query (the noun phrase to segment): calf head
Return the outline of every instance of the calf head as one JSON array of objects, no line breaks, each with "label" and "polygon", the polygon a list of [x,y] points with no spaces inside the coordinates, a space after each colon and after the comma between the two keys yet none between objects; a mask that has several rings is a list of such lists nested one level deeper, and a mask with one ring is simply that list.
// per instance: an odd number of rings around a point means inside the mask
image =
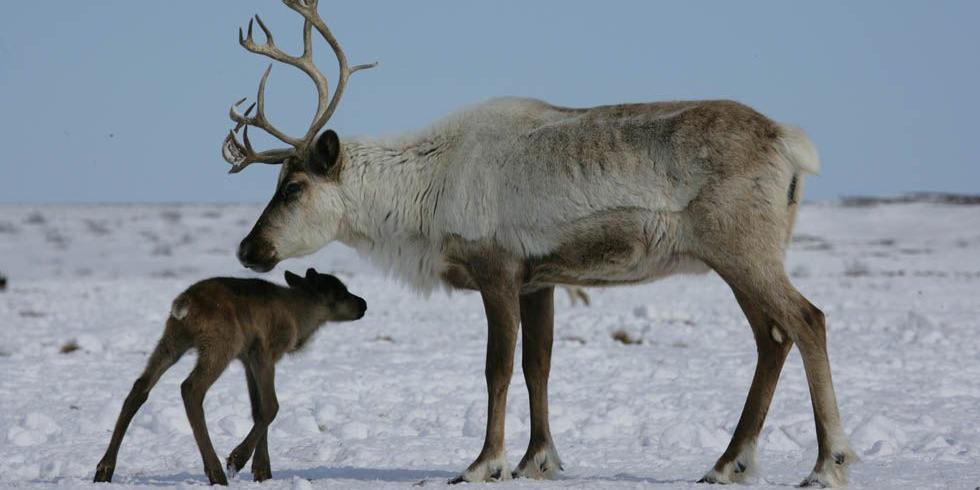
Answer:
[{"label": "calf head", "polygon": [[293,289],[312,296],[317,300],[317,307],[315,313],[317,323],[322,323],[328,321],[353,321],[363,317],[367,309],[367,305],[365,300],[349,292],[343,282],[334,276],[327,274],[320,274],[314,268],[309,268],[304,276],[297,275],[289,271],[285,271],[285,279],[288,285]]}]

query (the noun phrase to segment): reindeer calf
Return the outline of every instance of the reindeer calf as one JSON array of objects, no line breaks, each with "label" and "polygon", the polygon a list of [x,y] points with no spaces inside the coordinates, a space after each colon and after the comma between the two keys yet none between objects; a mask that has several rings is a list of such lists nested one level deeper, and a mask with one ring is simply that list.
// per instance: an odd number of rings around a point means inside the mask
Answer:
[{"label": "reindeer calf", "polygon": [[210,483],[226,485],[227,480],[207,431],[203,409],[204,395],[233,359],[237,358],[244,364],[254,424],[247,436],[228,456],[227,465],[229,472],[238,472],[253,455],[252,468],[254,479],[260,481],[271,478],[266,431],[279,410],[274,385],[274,365],[285,353],[299,350],[326,321],[351,321],[361,318],[366,310],[366,301],[348,292],[344,284],[334,276],[318,273],[311,267],[303,278],[288,271],[284,274],[288,288],[258,279],[212,278],[194,284],[174,300],[164,333],[150,357],[146,369],[134,384],[124,403],[107,450],[97,467],[94,482],[111,482],[119,448],[128,425],[162,374],[192,347],[198,349],[197,365],[180,387],[184,405]]}]

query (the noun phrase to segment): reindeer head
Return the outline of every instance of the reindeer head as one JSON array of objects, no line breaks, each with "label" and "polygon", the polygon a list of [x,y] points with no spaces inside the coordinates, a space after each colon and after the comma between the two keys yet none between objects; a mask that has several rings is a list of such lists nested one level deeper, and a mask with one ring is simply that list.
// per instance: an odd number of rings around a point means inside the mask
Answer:
[{"label": "reindeer head", "polygon": [[[338,42],[317,12],[317,0],[283,0],[284,4],[304,17],[303,35],[304,49],[302,55],[295,57],[285,53],[275,45],[271,32],[257,15],[249,23],[246,35],[239,28],[239,42],[246,50],[298,68],[312,79],[318,94],[317,110],[307,133],[301,138],[290,137],[273,126],[266,117],[264,109],[264,90],[272,65],[267,68],[261,78],[255,102],[243,114],[237,110],[246,99],[241,99],[232,106],[228,115],[236,124],[225,139],[222,148],[223,158],[233,166],[228,173],[238,173],[253,162],[283,165],[274,195],[251,231],[240,244],[237,257],[244,266],[262,272],[270,271],[281,259],[312,253],[336,238],[344,212],[339,185],[340,171],[343,161],[340,142],[336,133],[331,130],[318,134],[334,112],[345,88],[349,76],[359,70],[374,67],[377,63],[349,67],[345,55]],[[339,73],[334,95],[328,100],[328,81],[313,63],[312,38],[313,27],[332,48],[338,60]],[[248,126],[258,127],[292,147],[255,152],[248,138]],[[261,45],[253,40],[253,20],[263,32],[267,41]],[[239,142],[236,135],[241,129],[244,143]]]}]

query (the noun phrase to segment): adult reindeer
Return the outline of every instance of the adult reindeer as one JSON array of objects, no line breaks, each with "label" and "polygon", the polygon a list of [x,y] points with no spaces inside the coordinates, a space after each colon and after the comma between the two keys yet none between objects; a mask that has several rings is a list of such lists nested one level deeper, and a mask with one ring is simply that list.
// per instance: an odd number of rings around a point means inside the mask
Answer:
[{"label": "adult reindeer", "polygon": [[[802,130],[775,122],[745,106],[731,101],[692,101],[567,108],[529,99],[496,99],[462,110],[417,133],[390,140],[340,139],[333,130],[320,131],[335,109],[351,73],[371,65],[349,67],[341,47],[317,13],[317,1],[283,1],[304,18],[304,54],[294,58],[277,49],[266,26],[256,17],[267,41],[259,45],[252,38],[252,23],[240,42],[245,49],[300,68],[312,78],[320,97],[313,122],[303,138],[292,138],[273,127],[265,116],[263,100],[267,69],[259,86],[255,116],[230,110],[236,126],[223,144],[223,154],[235,173],[254,162],[283,165],[275,194],[237,253],[243,266],[268,272],[282,259],[310,254],[335,239],[356,248],[421,291],[443,286],[480,291],[489,325],[486,367],[489,407],[485,443],[477,459],[454,481],[479,481],[511,477],[504,451],[504,414],[519,325],[523,343],[523,369],[530,397],[531,431],[529,447],[513,475],[539,478],[552,476],[562,467],[549,430],[547,389],[553,334],[553,293],[555,285],[596,286],[645,282],[676,273],[716,271],[731,287],[752,328],[758,348],[757,367],[743,412],[729,447],[701,481],[736,482],[753,470],[756,443],[786,356],[794,342],[802,354],[816,421],[819,457],[805,484],[844,485],[847,465],[855,460],[842,430],[828,361],[824,315],[792,286],[782,266],[805,174],[818,171],[818,157]],[[315,28],[337,54],[340,78],[328,104],[327,81],[312,63],[311,28]],[[247,137],[248,126],[258,127],[288,144],[289,148],[255,153]],[[241,127],[246,132],[243,145],[234,136]]]}]

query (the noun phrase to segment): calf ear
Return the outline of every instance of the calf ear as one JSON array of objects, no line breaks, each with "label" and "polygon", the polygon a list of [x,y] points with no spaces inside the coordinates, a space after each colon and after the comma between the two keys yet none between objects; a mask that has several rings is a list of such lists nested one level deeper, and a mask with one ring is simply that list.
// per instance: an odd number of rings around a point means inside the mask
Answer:
[{"label": "calf ear", "polygon": [[301,277],[287,270],[284,275],[286,282],[290,287],[295,288],[306,288],[306,281]]},{"label": "calf ear", "polygon": [[331,175],[339,159],[340,151],[340,143],[338,135],[332,130],[327,130],[320,135],[317,139],[310,157],[309,163],[310,171],[322,176],[326,176]]}]

